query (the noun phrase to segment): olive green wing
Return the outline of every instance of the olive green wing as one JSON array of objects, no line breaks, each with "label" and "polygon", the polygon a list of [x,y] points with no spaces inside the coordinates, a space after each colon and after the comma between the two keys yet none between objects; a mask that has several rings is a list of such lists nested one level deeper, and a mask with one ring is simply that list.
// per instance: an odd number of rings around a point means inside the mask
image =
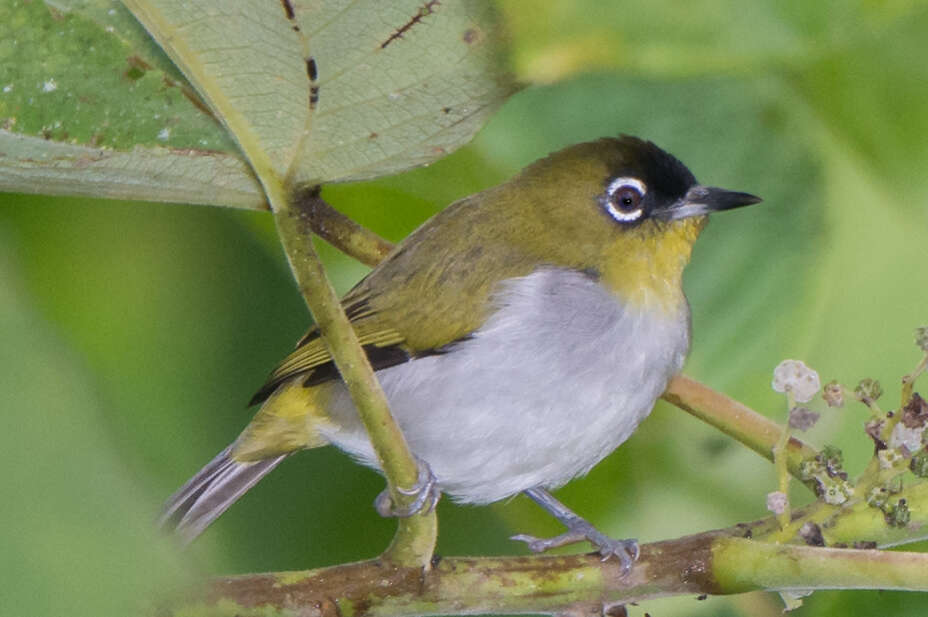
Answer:
[{"label": "olive green wing", "polygon": [[[266,382],[250,401],[250,405],[261,403],[281,384],[296,376],[302,376],[304,386],[310,386],[337,378],[338,372],[317,327],[314,326],[298,343],[296,349],[287,356],[269,376]],[[404,345],[405,337],[396,329],[387,325],[371,310],[364,300],[347,305],[346,312],[374,370],[378,370],[408,361],[413,355]]]},{"label": "olive green wing", "polygon": [[[457,271],[451,266],[421,269],[418,277],[392,276],[393,263],[387,263],[358,284],[343,300],[345,311],[372,366],[375,371],[401,364],[415,358],[445,353],[452,345],[469,337],[485,318],[485,304],[491,285],[481,278],[463,288],[463,293],[454,293],[455,286],[433,280]],[[304,385],[308,387],[338,378],[338,372],[317,327],[313,327],[298,343],[296,347],[269,376],[265,384],[251,400],[250,405],[261,403],[283,383],[295,377],[301,377]],[[398,251],[400,259],[404,252]]]},{"label": "olive green wing", "polygon": [[[414,232],[386,259],[344,297],[343,306],[374,369],[378,370],[406,362],[414,358],[447,352],[451,345],[468,338],[485,320],[491,309],[488,301],[498,281],[529,274],[539,263],[533,254],[506,236],[510,223],[503,208],[497,212],[495,199],[476,199],[472,196],[450,206]],[[338,373],[318,330],[314,327],[273,372],[251,403],[261,403],[283,382],[301,375],[304,385],[311,386],[338,378]],[[484,249],[493,245],[494,251]]]}]

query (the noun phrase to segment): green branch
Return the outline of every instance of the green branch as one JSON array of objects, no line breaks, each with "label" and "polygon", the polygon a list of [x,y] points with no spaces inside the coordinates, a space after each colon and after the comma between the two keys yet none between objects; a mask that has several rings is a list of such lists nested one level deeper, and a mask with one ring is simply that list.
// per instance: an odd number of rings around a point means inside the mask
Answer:
[{"label": "green branch", "polygon": [[371,267],[375,266],[391,252],[394,245],[333,208],[320,197],[321,186],[313,186],[296,191],[293,200],[314,233],[344,253]]},{"label": "green branch", "polygon": [[754,542],[742,539],[728,538],[716,542],[712,547],[714,572],[717,584],[729,594],[757,590],[783,591],[788,590],[856,589],[869,589],[915,591],[928,591],[928,554],[911,552],[894,552],[874,550],[837,549]]},{"label": "green branch", "polygon": [[[447,558],[439,560],[425,577],[420,569],[399,567],[376,560],[307,571],[227,577],[212,581],[179,604],[172,614],[187,617],[264,617],[304,613],[372,617],[499,613],[529,613],[556,614],[579,611],[600,613],[604,607],[671,595],[702,594],[726,595],[761,589],[773,591],[847,588],[928,591],[928,554],[809,546],[798,536],[779,544],[768,540],[780,532],[776,518],[770,517],[750,523],[642,546],[640,559],[624,578],[618,560],[602,561],[598,555],[542,556],[494,558]],[[861,503],[846,508],[826,507],[832,518],[823,531],[829,543],[851,545],[863,538],[881,545],[916,539],[912,531],[928,525],[928,483],[921,483],[900,494],[911,503],[913,516],[906,528],[889,525],[880,510]],[[822,512],[820,501],[794,513],[807,519]]]},{"label": "green branch", "polygon": [[[404,437],[391,415],[385,396],[351,325],[312,245],[312,225],[315,200],[305,195],[299,200],[293,200],[282,190],[267,190],[273,208],[280,238],[301,292],[316,322],[363,422],[388,482],[392,502],[402,507],[414,499],[398,491],[397,486],[410,487],[417,483],[418,470]],[[383,555],[384,559],[400,565],[428,568],[437,535],[437,519],[432,512],[401,519],[392,544]]]}]

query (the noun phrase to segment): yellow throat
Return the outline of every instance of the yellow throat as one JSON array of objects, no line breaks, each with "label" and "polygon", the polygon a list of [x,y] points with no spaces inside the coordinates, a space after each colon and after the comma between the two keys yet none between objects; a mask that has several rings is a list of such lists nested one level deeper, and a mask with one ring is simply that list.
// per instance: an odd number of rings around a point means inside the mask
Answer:
[{"label": "yellow throat", "polygon": [[675,313],[685,301],[682,285],[682,273],[690,258],[693,245],[707,221],[708,217],[702,216],[665,223],[648,223],[626,232],[623,238],[607,246],[603,253],[601,279],[602,283],[612,290],[624,301],[649,310],[659,310],[669,315]]}]

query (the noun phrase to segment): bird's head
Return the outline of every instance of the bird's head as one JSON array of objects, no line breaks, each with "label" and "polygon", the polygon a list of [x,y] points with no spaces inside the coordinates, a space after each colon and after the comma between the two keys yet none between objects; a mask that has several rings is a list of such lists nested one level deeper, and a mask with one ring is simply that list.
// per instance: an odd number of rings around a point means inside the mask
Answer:
[{"label": "bird's head", "polygon": [[558,256],[558,261],[597,272],[606,284],[627,299],[674,305],[682,298],[681,275],[695,241],[705,224],[708,214],[761,202],[756,195],[701,185],[683,163],[651,142],[624,135],[571,146],[531,165],[510,184],[517,188],[522,221],[531,221],[530,228],[524,231],[528,241]]}]

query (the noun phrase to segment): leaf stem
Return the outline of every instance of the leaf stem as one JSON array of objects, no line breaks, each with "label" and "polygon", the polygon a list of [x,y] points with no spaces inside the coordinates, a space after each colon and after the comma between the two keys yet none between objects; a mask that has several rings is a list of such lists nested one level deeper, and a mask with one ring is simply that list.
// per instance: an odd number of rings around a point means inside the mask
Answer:
[{"label": "leaf stem", "polygon": [[915,380],[928,368],[928,353],[925,353],[919,363],[912,372],[906,375],[902,379],[902,385],[900,409],[901,416],[901,409],[907,406],[912,398]]},{"label": "leaf stem", "polygon": [[[268,187],[268,180],[263,178],[274,213],[279,235],[300,289],[365,426],[381,467],[387,479],[392,502],[403,507],[415,498],[401,494],[397,487],[414,487],[418,477],[418,469],[403,435],[391,414],[383,391],[312,245],[312,223],[316,209],[312,199],[292,199],[281,186]],[[381,558],[400,565],[428,568],[437,535],[437,523],[435,512],[400,519],[394,540]]]},{"label": "leaf stem", "polygon": [[344,253],[371,267],[375,266],[393,250],[394,245],[338,211],[321,198],[320,193],[321,187],[317,185],[308,187],[295,191],[293,200],[307,220],[312,231],[330,244]]},{"label": "leaf stem", "polygon": [[[785,428],[781,428],[781,433],[772,450],[772,454],[779,492],[785,497],[785,503],[783,511],[776,515],[781,529],[786,529],[791,521],[791,509],[789,497],[789,483],[790,477],[788,469],[788,457],[787,448],[789,441],[789,423],[787,422]],[[788,402],[788,416],[792,411],[795,401],[792,391],[788,389],[786,394]]]}]

